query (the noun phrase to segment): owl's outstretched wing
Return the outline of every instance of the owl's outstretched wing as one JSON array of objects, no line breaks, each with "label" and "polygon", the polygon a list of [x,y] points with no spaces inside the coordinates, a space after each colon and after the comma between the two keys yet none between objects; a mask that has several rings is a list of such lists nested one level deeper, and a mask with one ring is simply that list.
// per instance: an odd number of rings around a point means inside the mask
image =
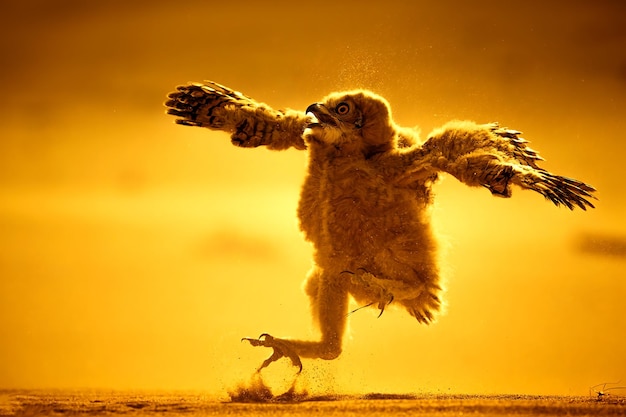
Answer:
[{"label": "owl's outstretched wing", "polygon": [[573,210],[576,206],[582,209],[595,207],[589,200],[596,198],[591,194],[596,190],[592,186],[575,179],[553,174],[538,166],[538,162],[543,160],[538,153],[527,146],[527,141],[520,137],[521,132],[500,127],[497,123],[479,125],[472,122],[452,122],[434,131],[423,145],[422,151],[428,153],[432,166],[449,173],[468,185],[479,185],[487,188],[496,196],[511,197],[511,183],[538,192],[558,206],[563,205]]},{"label": "owl's outstretched wing", "polygon": [[292,110],[276,110],[265,104],[256,101],[238,92],[216,83],[208,81],[204,83],[191,83],[187,85],[178,86],[175,92],[170,93],[165,105],[168,109],[167,113],[178,117],[176,123],[188,126],[197,126],[231,133],[231,140],[233,144],[243,147],[267,146],[268,148],[278,150],[293,147],[297,149],[306,149],[302,134],[307,125],[308,119],[304,112]]}]

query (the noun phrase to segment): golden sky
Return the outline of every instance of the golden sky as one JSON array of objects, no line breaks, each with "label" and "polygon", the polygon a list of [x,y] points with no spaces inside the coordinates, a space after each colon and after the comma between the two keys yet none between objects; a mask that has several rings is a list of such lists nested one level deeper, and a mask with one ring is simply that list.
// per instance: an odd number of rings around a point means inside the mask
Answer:
[{"label": "golden sky", "polygon": [[304,361],[311,383],[341,391],[483,393],[586,394],[589,386],[626,378],[626,203],[622,156],[626,148],[626,9],[621,1],[532,1],[503,6],[499,1],[296,2],[28,1],[0,5],[3,98],[0,108],[0,388],[88,388],[203,389],[220,394],[249,375],[269,353],[239,342],[240,338],[267,332],[281,336],[314,336],[301,283],[310,265],[311,250],[298,231],[295,213],[299,187],[304,175],[305,154],[297,151],[274,152],[232,148],[226,134],[174,125],[162,106],[168,91],[185,82],[213,79],[278,108],[302,109],[336,89],[369,88],[389,99],[398,124],[420,127],[424,133],[453,118],[492,121],[521,130],[545,158],[548,170],[587,181],[599,189],[596,210],[574,213],[551,205],[533,193],[516,190],[512,199],[493,199],[486,190],[468,189],[449,177],[440,182],[434,219],[446,246],[447,312],[434,326],[422,326],[400,311],[359,311],[351,316],[350,332],[341,358],[334,362]]}]

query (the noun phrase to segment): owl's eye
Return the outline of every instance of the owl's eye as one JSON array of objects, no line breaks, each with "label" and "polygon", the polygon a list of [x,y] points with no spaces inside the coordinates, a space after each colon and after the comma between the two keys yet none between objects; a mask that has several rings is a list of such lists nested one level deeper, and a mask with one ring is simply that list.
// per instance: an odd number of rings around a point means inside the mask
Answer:
[{"label": "owl's eye", "polygon": [[346,114],[350,111],[350,107],[347,102],[342,102],[338,104],[335,109],[336,113],[340,115],[344,115]]}]

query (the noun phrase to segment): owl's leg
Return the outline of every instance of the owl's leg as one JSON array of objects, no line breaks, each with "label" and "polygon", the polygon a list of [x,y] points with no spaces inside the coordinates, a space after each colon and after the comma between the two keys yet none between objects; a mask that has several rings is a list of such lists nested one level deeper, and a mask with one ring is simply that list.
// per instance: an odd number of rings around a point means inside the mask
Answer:
[{"label": "owl's leg", "polygon": [[379,317],[382,315],[386,306],[394,302],[398,303],[406,308],[409,313],[421,323],[428,323],[434,321],[434,313],[439,310],[440,301],[438,295],[442,288],[432,279],[428,280],[423,279],[410,281],[406,281],[386,278],[379,278],[363,270],[360,270],[352,276],[351,294],[359,301],[365,302],[370,301],[365,307],[376,304],[380,312]]},{"label": "owl's leg", "polygon": [[306,291],[310,299],[313,317],[319,327],[321,334],[320,341],[301,340],[273,337],[267,334],[263,334],[257,339],[243,338],[254,346],[269,347],[273,349],[272,355],[262,363],[257,372],[268,366],[273,362],[283,357],[289,358],[294,366],[299,367],[299,373],[302,369],[301,358],[315,358],[329,360],[335,359],[340,355],[342,348],[342,340],[346,325],[348,306],[348,292],[346,282],[338,275],[327,274],[319,268],[315,268],[310,274],[306,284]]}]

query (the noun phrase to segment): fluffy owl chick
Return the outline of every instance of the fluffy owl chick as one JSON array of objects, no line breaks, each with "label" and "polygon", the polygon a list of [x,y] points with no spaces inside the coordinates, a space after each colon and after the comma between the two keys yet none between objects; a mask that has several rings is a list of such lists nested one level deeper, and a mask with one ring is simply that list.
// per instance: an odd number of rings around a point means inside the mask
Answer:
[{"label": "fluffy owl chick", "polygon": [[305,112],[276,110],[219,84],[209,82],[178,87],[166,103],[169,113],[179,117],[176,123],[228,131],[234,144],[243,147],[266,146],[271,149],[295,148],[308,151],[308,172],[302,187],[298,211],[300,227],[314,247],[314,265],[307,278],[305,289],[310,301],[312,314],[321,334],[319,340],[280,339],[263,333],[258,339],[244,338],[253,345],[273,348],[273,353],[261,366],[259,370],[284,356],[302,370],[301,358],[335,359],[341,352],[350,296],[361,305],[377,308],[382,312],[392,302],[423,323],[431,322],[440,308],[442,287],[437,262],[437,242],[431,229],[429,211],[432,201],[431,187],[440,172],[449,173],[467,185],[485,187],[497,196],[510,197],[512,184],[538,192],[557,205],[564,205],[571,209],[593,207],[590,201],[594,188],[582,182],[550,173],[536,165],[541,159],[514,130],[502,129],[496,124],[481,125],[467,121],[452,122],[431,133],[425,142],[421,142],[415,130],[399,127],[393,122],[389,104],[381,96],[362,90],[333,94],[307,108]]}]

